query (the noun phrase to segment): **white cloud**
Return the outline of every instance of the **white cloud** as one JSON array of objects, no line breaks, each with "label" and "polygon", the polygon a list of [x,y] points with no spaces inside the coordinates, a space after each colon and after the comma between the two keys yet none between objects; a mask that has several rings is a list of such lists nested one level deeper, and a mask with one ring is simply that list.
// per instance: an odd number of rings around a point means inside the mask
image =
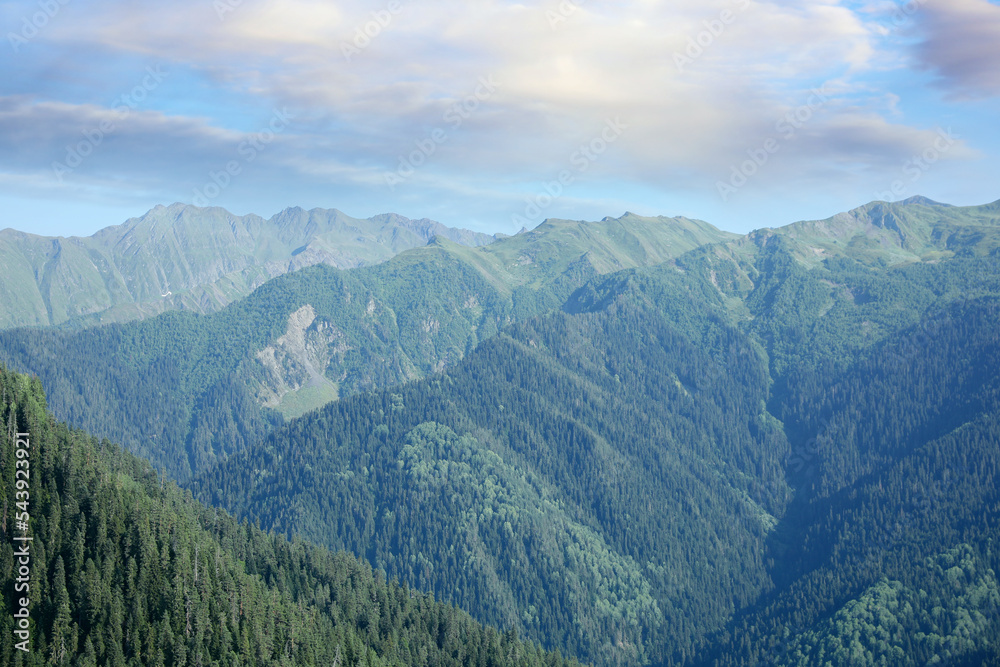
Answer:
[{"label": "white cloud", "polygon": [[[76,50],[83,61],[97,53],[162,61],[207,83],[213,97],[238,96],[263,110],[287,105],[300,112],[295,124],[273,149],[262,171],[281,183],[296,177],[310,183],[362,187],[383,194],[383,175],[436,128],[448,135],[412,183],[445,192],[478,193],[485,181],[512,188],[553,176],[608,118],[619,118],[630,127],[580,180],[677,187],[708,187],[768,138],[778,136],[780,120],[806,103],[815,87],[827,81],[830,94],[758,178],[760,184],[797,178],[835,179],[838,169],[854,173],[896,168],[934,129],[910,126],[891,92],[874,89],[865,76],[895,61],[870,14],[856,3],[827,0],[807,3],[737,0],[589,0],[566,14],[557,0],[531,4],[498,0],[443,0],[433,4],[399,0],[399,10],[389,12],[390,3],[244,0],[220,18],[212,0],[182,0],[167,4],[96,0],[70,22],[53,23],[44,38]],[[101,174],[188,182],[228,159],[245,133],[208,120],[152,111],[137,113],[89,164],[93,178]],[[926,0],[922,60],[958,90],[996,91],[996,71],[980,53],[996,53],[998,40],[985,44],[996,7],[982,0]],[[0,160],[27,170],[48,162],[104,112],[95,107],[23,100],[25,106],[9,128],[0,128]],[[445,120],[448,109],[473,94],[481,77],[493,77],[501,85],[456,127]],[[976,153],[961,143],[948,157],[967,160]],[[198,97],[197,82],[176,90]],[[367,43],[354,37],[368,26]],[[358,51],[345,58],[345,43]],[[690,60],[678,68],[677,54]]]},{"label": "white cloud", "polygon": [[138,194],[188,192],[207,181],[211,172],[222,171],[228,162],[254,163],[255,181],[288,172],[287,166],[300,149],[292,135],[265,135],[269,126],[262,125],[259,132],[238,132],[212,126],[205,119],[164,115],[159,112],[31,100],[23,97],[0,97],[0,162],[7,174],[1,183],[11,189],[17,175],[23,175],[33,190],[56,192],[119,192],[122,199]]}]

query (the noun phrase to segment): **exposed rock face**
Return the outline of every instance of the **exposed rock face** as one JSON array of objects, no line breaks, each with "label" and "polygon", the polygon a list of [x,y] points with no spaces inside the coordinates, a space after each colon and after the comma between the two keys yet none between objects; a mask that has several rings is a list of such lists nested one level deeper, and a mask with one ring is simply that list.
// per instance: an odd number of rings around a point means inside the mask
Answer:
[{"label": "exposed rock face", "polygon": [[262,384],[258,387],[258,400],[265,406],[274,408],[279,406],[287,395],[305,388],[321,389],[326,394],[337,392],[337,384],[329,379],[326,373],[332,362],[338,363],[350,348],[346,343],[344,334],[332,324],[323,320],[317,321],[313,306],[307,304],[290,315],[286,332],[274,344],[258,352],[256,357],[264,369]]}]

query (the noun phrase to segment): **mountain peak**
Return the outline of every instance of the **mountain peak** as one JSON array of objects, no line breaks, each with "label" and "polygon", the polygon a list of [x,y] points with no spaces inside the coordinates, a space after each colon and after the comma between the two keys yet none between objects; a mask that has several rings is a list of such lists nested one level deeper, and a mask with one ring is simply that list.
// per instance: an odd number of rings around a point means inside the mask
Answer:
[{"label": "mountain peak", "polygon": [[896,203],[903,205],[918,205],[940,207],[951,207],[951,205],[938,202],[920,195],[916,195]]},{"label": "mountain peak", "polygon": [[[209,313],[252,291],[267,279],[319,263],[345,269],[382,262],[405,250],[424,246],[435,235],[469,247],[494,242],[494,236],[449,227],[427,219],[413,221],[393,213],[367,220],[353,218],[336,209],[290,207],[266,220],[257,214],[237,215],[219,206],[202,207],[180,202],[156,205],[142,215],[102,229],[88,237],[70,239],[71,243],[11,230],[0,232],[0,242],[11,261],[9,275],[0,276],[0,294],[15,290],[30,295],[31,307],[11,309],[0,315],[0,328],[22,325],[52,325],[74,320],[93,322],[137,319],[177,307]],[[25,289],[22,285],[35,285],[45,275],[46,289]]]},{"label": "mountain peak", "polygon": [[[211,214],[217,216],[221,215],[227,217],[239,217],[224,208],[217,206],[211,206],[201,207],[181,202],[175,202],[168,205],[158,204],[140,216],[134,217],[125,221],[124,225],[137,224],[142,221],[151,220],[176,220],[184,216]],[[120,227],[119,224],[105,229]]]},{"label": "mountain peak", "polygon": [[814,263],[819,257],[842,254],[867,262],[894,264],[919,261],[962,253],[988,254],[1000,245],[1000,237],[992,233],[985,233],[985,228],[1000,226],[999,206],[990,205],[963,207],[937,202],[922,196],[915,196],[899,202],[874,201],[865,205],[823,220],[801,221],[772,231],[801,244],[799,255],[807,263]]}]

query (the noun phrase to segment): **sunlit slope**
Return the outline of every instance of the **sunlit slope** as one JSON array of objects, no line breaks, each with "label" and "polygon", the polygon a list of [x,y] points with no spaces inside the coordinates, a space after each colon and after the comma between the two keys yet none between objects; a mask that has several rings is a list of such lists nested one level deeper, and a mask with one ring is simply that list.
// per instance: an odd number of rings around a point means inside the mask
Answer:
[{"label": "sunlit slope", "polygon": [[821,221],[798,222],[773,231],[803,244],[803,259],[814,261],[832,255],[844,253],[863,261],[891,264],[916,261],[930,261],[971,254],[988,255],[1000,249],[1000,201],[980,206],[961,207],[938,203],[922,197],[916,197],[897,203],[875,202]]},{"label": "sunlit slope", "polygon": [[[815,263],[802,261],[803,242],[770,231],[702,247],[660,264],[598,276],[573,292],[558,310],[512,324],[447,371],[419,382],[355,396],[291,422],[192,483],[199,494],[274,528],[354,551],[409,581],[449,596],[483,619],[518,625],[523,631],[601,664],[711,664],[722,653],[732,665],[765,664],[795,654],[777,645],[779,639],[805,656],[842,649],[847,636],[826,618],[838,613],[862,633],[872,629],[853,601],[914,600],[924,584],[934,596],[895,616],[901,635],[888,644],[864,647],[871,654],[973,659],[994,645],[1000,625],[988,621],[995,584],[989,519],[970,521],[997,501],[989,488],[995,457],[976,456],[989,465],[961,490],[970,503],[906,542],[920,550],[901,553],[875,529],[883,517],[908,511],[907,488],[929,484],[946,467],[995,439],[995,382],[983,382],[996,367],[995,310],[965,303],[975,296],[1000,294],[1000,257],[971,251],[940,260],[882,263],[848,246]],[[945,652],[918,633],[937,607],[951,619],[971,615],[966,638],[942,619],[930,628],[952,647]],[[803,465],[837,482],[830,498],[814,498],[802,481]],[[964,549],[963,571],[940,576],[940,564]],[[856,547],[892,576],[883,583],[874,567],[857,567]],[[823,545],[833,544],[845,558],[827,564]],[[935,456],[910,457],[910,446],[941,449]],[[942,432],[935,411],[954,421]]]},{"label": "sunlit slope", "polygon": [[682,217],[645,217],[626,212],[621,218],[605,218],[597,223],[550,219],[531,231],[522,233],[486,247],[474,248],[449,248],[479,268],[496,287],[511,290],[519,286],[538,288],[558,281],[563,277],[587,277],[606,274],[624,269],[655,265],[676,257],[698,246],[733,239],[739,235],[721,231],[707,223]]}]

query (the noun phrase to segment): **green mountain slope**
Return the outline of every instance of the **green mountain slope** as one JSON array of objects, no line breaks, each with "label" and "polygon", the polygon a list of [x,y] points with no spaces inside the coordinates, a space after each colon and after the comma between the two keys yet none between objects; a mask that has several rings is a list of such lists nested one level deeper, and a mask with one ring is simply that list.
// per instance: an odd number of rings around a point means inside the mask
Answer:
[{"label": "green mountain slope", "polygon": [[[629,217],[597,223],[546,223],[539,230],[474,250],[443,240],[401,254],[382,264],[344,272],[318,265],[271,280],[248,298],[203,318],[190,313],[169,313],[145,321],[67,332],[22,329],[0,332],[0,358],[15,368],[39,375],[50,392],[54,414],[99,435],[112,438],[183,480],[260,437],[284,416],[295,417],[341,396],[416,379],[451,365],[507,324],[558,307],[572,291],[616,262],[638,265],[684,251],[702,239],[721,239],[730,236],[701,223]],[[506,258],[523,255],[532,238],[540,238],[553,258],[508,270]],[[631,242],[629,229],[645,237],[645,245]],[[607,242],[607,235],[624,240]]]},{"label": "green mountain slope", "polygon": [[[989,510],[997,500],[991,467],[975,485],[981,498],[957,515],[944,517],[915,551],[900,553],[870,528],[844,535],[846,511],[876,523],[908,501],[860,493],[880,470],[902,465],[898,485],[916,484],[961,460],[982,460],[987,452],[971,453],[1000,437],[992,405],[998,365],[993,301],[967,301],[975,295],[1000,295],[1000,256],[989,249],[990,235],[952,257],[919,262],[873,261],[868,248],[851,245],[818,263],[803,260],[803,241],[767,231],[735,242],[703,246],[661,265],[597,278],[572,294],[561,311],[527,319],[481,345],[456,367],[420,382],[346,399],[291,423],[192,483],[199,496],[285,532],[351,550],[413,584],[428,587],[493,622],[517,623],[525,634],[601,664],[714,664],[770,664],[791,633],[804,635],[783,656],[840,650],[827,621],[853,600],[881,600],[879,586],[901,586],[905,598],[936,581],[925,563],[957,549],[972,549],[970,578],[960,589],[930,588],[934,603],[899,615],[895,642],[913,660],[934,658],[928,647],[953,646],[942,659],[975,660],[996,648],[999,628],[991,622],[997,531]],[[906,471],[910,448],[930,445],[954,429],[948,455]],[[802,475],[819,460],[838,485],[828,490],[836,504],[817,501]],[[973,619],[974,640],[947,624],[925,625],[933,613]],[[845,557],[827,564],[824,544],[850,551],[858,543],[868,550],[868,561]],[[850,385],[870,392],[831,415],[821,401],[844,398]],[[963,326],[950,334],[934,317],[950,307],[961,311],[945,319]],[[870,438],[851,455],[840,444],[857,433]],[[923,418],[934,409],[951,418],[947,431]],[[911,433],[899,448],[876,449],[901,437],[905,426]],[[951,347],[936,348],[921,337],[932,332]],[[898,361],[926,354],[926,366]]]},{"label": "green mountain slope", "polygon": [[335,210],[290,208],[266,220],[256,215],[236,216],[218,207],[202,208],[176,204],[156,207],[143,216],[99,231],[91,237],[51,238],[6,229],[0,232],[0,261],[6,269],[0,277],[0,298],[6,306],[0,314],[0,328],[29,325],[90,324],[138,319],[176,308],[209,313],[245,296],[262,283],[284,273],[319,263],[348,268],[381,262],[406,249],[422,246],[437,236],[476,246],[494,241],[494,237],[446,227],[429,220],[411,220],[391,214],[360,221]]},{"label": "green mountain slope", "polygon": [[520,286],[539,287],[564,279],[608,274],[619,270],[659,264],[702,245],[738,238],[735,234],[724,232],[705,222],[685,218],[645,217],[626,212],[621,218],[605,218],[599,222],[582,222],[552,219],[547,220],[533,230],[505,239],[503,243],[477,248],[450,248],[470,263],[478,267],[491,283],[512,291]]},{"label": "green mountain slope", "polygon": [[931,261],[975,253],[985,255],[995,252],[1000,246],[997,230],[1000,225],[1000,201],[981,206],[959,207],[938,203],[923,197],[914,197],[897,203],[875,202],[825,220],[795,223],[774,231],[800,242],[806,251],[799,258],[814,262],[831,255],[846,252],[859,261],[876,262],[886,265],[904,262]]},{"label": "green mountain slope", "polygon": [[908,586],[897,580],[883,580],[866,590],[861,596],[846,603],[831,616],[813,627],[790,636],[784,644],[773,651],[773,664],[806,666],[818,664],[891,664],[895,665],[958,664],[978,665],[996,663],[997,650],[984,647],[983,637],[993,624],[1000,605],[1000,592],[994,572],[986,567],[971,547],[964,544],[916,565],[912,573],[913,585]]},{"label": "green mountain slope", "polygon": [[[624,218],[596,223],[553,223],[482,248],[463,248],[441,240],[374,266],[344,272],[318,266],[281,277],[213,316],[171,314],[138,323],[69,334],[21,330],[0,334],[3,357],[40,374],[58,414],[121,432],[127,445],[180,472],[197,495],[277,531],[353,552],[407,583],[464,606],[476,617],[602,665],[718,665],[803,664],[822,659],[881,665],[893,660],[982,664],[1000,656],[994,597],[998,567],[996,473],[998,348],[995,325],[1000,288],[997,206],[957,208],[917,200],[896,204],[875,203],[836,218],[731,238],[690,220]],[[341,400],[282,424],[278,410],[292,417],[337,395]]]},{"label": "green mountain slope", "polygon": [[1000,603],[994,574],[1000,569],[997,547],[1000,507],[998,442],[1000,438],[1000,341],[995,326],[1000,310],[998,299],[978,299],[952,305],[857,359],[845,373],[805,373],[780,407],[792,447],[787,463],[788,480],[797,488],[795,500],[771,537],[770,558],[783,565],[774,572],[776,589],[721,635],[720,646],[707,654],[716,665],[772,664],[808,664],[821,653],[845,651],[858,659],[833,664],[993,664],[1000,656]]},{"label": "green mountain slope", "polygon": [[[150,466],[110,444],[65,427],[47,414],[40,383],[0,368],[0,419],[5,426],[0,451],[0,491],[4,504],[0,536],[0,582],[6,603],[0,629],[7,639],[0,648],[3,665],[79,665],[84,667],[138,665],[575,665],[506,634],[477,624],[466,614],[386,579],[368,565],[342,553],[330,553],[301,542],[291,543],[196,503],[172,483],[164,484]],[[14,462],[28,461],[31,483],[27,490],[30,518],[29,568],[28,589],[15,594],[15,563],[22,564],[21,544],[11,540],[26,533],[15,527]],[[12,595],[29,597],[30,635],[22,651],[15,648]],[[29,458],[15,456],[14,433],[29,433]]]},{"label": "green mountain slope", "polygon": [[[600,664],[640,664],[692,649],[711,620],[721,625],[736,605],[746,605],[764,586],[763,554],[767,532],[784,503],[779,466],[764,461],[763,450],[778,433],[760,410],[767,389],[767,368],[740,335],[695,312],[691,327],[680,328],[640,301],[592,314],[547,316],[524,324],[482,345],[453,371],[402,387],[345,399],[288,425],[249,452],[234,457],[193,485],[202,497],[258,518],[267,526],[352,550],[405,580],[417,583],[495,623],[519,625],[526,634]],[[695,381],[709,374],[714,362],[695,336],[713,336],[734,360],[735,385],[720,376],[698,388]],[[727,424],[724,414],[738,409],[746,418]],[[700,574],[702,563],[712,563],[713,577]]]}]

